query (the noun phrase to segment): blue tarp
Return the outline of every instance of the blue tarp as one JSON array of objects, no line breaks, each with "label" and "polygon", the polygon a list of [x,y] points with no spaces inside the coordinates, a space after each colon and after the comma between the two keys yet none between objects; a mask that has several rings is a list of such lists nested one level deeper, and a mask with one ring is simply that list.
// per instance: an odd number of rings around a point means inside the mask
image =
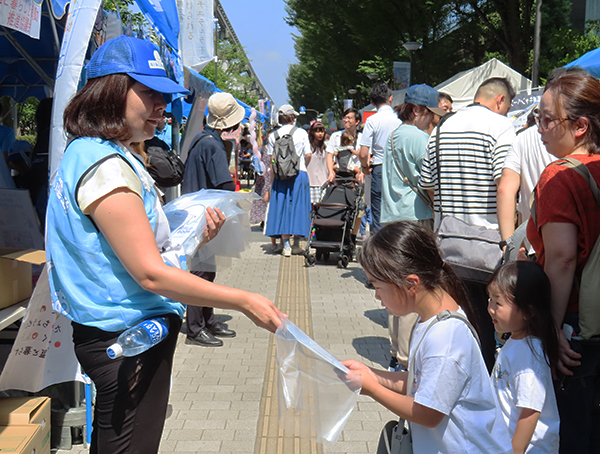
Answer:
[{"label": "blue tarp", "polygon": [[600,79],[600,47],[587,53],[582,56],[569,64],[565,65],[566,68],[572,67],[579,66],[587,71],[593,76]]},{"label": "blue tarp", "polygon": [[[213,82],[207,78],[190,68],[187,68],[195,77],[203,81],[207,85],[208,85],[213,93],[221,92],[224,91],[215,86]],[[241,101],[237,99],[236,100],[245,110],[245,118],[243,122],[247,121],[251,114],[251,107]],[[190,112],[192,108],[192,104],[183,101],[183,116],[189,119]],[[267,122],[267,117],[260,113],[257,109],[256,114],[257,114],[256,121],[263,123]],[[171,104],[169,104],[166,110],[170,112],[171,110]],[[205,114],[208,115],[208,109]]]}]

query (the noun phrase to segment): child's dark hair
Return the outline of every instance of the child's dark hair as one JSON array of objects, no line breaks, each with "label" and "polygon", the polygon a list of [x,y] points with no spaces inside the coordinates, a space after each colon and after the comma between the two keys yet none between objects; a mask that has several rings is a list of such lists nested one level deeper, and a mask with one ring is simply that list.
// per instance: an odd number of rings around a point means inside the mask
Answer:
[{"label": "child's dark hair", "polygon": [[340,140],[340,144],[341,146],[345,146],[352,145],[354,142],[354,138],[351,134],[346,131],[344,131],[341,135]]},{"label": "child's dark hair", "polygon": [[515,261],[505,264],[495,271],[488,285],[488,292],[492,287],[516,306],[522,312],[525,324],[525,328],[528,335],[534,336],[540,339],[550,367],[555,371],[558,361],[558,339],[557,330],[552,316],[551,305],[551,287],[549,279],[544,271],[542,266],[537,263],[528,261]]},{"label": "child's dark hair", "polygon": [[464,285],[451,267],[442,260],[433,231],[412,222],[402,221],[387,224],[365,242],[359,255],[359,261],[365,271],[379,281],[394,284],[403,289],[407,284],[406,278],[410,275],[416,275],[425,289],[431,292],[442,289],[448,293],[462,308],[473,325],[477,328],[476,319],[470,305]]}]

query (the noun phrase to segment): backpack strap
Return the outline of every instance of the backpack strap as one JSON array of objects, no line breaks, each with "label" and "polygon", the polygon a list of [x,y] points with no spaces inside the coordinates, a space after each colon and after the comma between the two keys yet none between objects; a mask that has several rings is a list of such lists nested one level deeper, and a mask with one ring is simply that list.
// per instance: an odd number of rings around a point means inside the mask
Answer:
[{"label": "backpack strap", "polygon": [[564,159],[566,162],[557,163],[560,165],[571,168],[581,175],[587,182],[596,201],[596,203],[600,205],[600,191],[596,182],[589,171],[588,167],[577,159],[570,157],[565,157]]},{"label": "backpack strap", "polygon": [[[414,365],[416,354],[421,344],[432,327],[437,323],[451,318],[455,318],[465,323],[470,330],[477,342],[481,350],[481,345],[479,337],[475,329],[466,317],[460,313],[447,310],[444,310],[435,316],[435,318],[429,325],[420,340],[415,349],[412,358],[412,362],[409,358],[409,365],[408,376],[406,386],[406,391],[408,396],[409,390],[408,386],[413,384],[415,370]],[[416,322],[411,332],[411,339],[416,326]]]},{"label": "backpack strap", "polygon": [[[582,176],[588,184],[597,204],[600,204],[600,190],[597,184],[586,165],[574,158],[570,157],[564,157],[562,161],[554,162],[551,164],[567,167],[572,169]],[[533,220],[536,227],[538,227],[536,213],[536,207],[535,198],[534,196],[531,207],[531,217]]]}]

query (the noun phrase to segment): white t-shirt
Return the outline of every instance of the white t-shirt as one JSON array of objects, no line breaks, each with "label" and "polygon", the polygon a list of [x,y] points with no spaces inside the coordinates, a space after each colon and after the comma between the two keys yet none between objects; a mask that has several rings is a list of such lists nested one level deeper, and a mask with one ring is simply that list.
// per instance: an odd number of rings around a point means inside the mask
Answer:
[{"label": "white t-shirt", "polygon": [[550,368],[545,360],[541,340],[534,337],[529,337],[521,340],[509,339],[500,351],[491,375],[491,383],[497,395],[502,412],[512,439],[520,413],[523,408],[540,411],[540,416],[530,443],[526,452],[532,454],[536,453],[547,454],[558,453],[559,445],[559,417]]},{"label": "white t-shirt", "polygon": [[361,139],[359,143],[362,146],[370,147],[373,157],[372,165],[380,165],[383,161],[383,154],[385,146],[390,135],[396,128],[402,124],[397,115],[389,105],[383,105],[378,109],[377,113],[369,117],[366,121]]},{"label": "white t-shirt", "polygon": [[[142,184],[148,190],[153,187],[160,193],[153,179],[139,159],[123,146],[119,145],[139,172],[140,178],[136,173],[125,161],[117,156],[112,157],[103,161],[91,169],[82,179],[77,195],[77,201],[83,213],[89,216],[91,204],[118,188],[127,188],[142,197]],[[167,218],[160,203],[160,198],[156,197],[155,209],[157,213],[157,221],[154,234],[160,251],[167,246],[170,239],[170,229]]]},{"label": "white t-shirt", "polygon": [[493,454],[512,453],[511,440],[492,388],[484,361],[477,342],[467,325],[463,321],[452,318],[438,322],[429,331],[421,343],[416,354],[414,350],[430,324],[434,318],[416,324],[411,341],[410,361],[414,361],[415,378],[409,395],[414,397],[415,402],[438,411],[446,415],[437,427],[430,428],[411,422],[414,454],[444,453]]},{"label": "white t-shirt", "polygon": [[541,174],[547,165],[556,160],[556,157],[548,153],[542,141],[537,127],[532,126],[518,134],[507,154],[503,168],[507,168],[519,174],[521,179],[520,192],[520,198],[518,208],[524,221],[530,217],[530,211],[531,195],[538,181]]},{"label": "white t-shirt", "polygon": [[[304,155],[311,155],[311,149],[308,134],[303,128],[297,128],[293,135],[294,144],[297,155],[300,157],[300,171],[308,172],[307,171]],[[268,142],[267,154],[271,156],[273,155],[273,149],[275,141],[275,134],[274,132],[269,135]],[[294,125],[285,125],[280,127],[277,131],[280,137],[290,132]]]}]

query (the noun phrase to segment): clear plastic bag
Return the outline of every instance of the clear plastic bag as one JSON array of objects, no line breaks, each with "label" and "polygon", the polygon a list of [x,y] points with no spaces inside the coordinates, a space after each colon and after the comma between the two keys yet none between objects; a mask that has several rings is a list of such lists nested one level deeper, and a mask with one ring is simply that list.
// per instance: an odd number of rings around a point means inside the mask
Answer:
[{"label": "clear plastic bag", "polygon": [[[250,227],[248,213],[251,208],[253,199],[257,197],[254,193],[213,190],[200,191],[184,195],[166,204],[163,208],[168,220],[171,232],[170,240],[161,254],[167,264],[189,271],[215,271],[217,267],[221,268],[226,267],[230,258],[239,258],[249,243],[248,238]],[[203,239],[203,233],[206,228],[206,220],[205,216],[207,207],[217,207],[223,212],[227,219],[216,237],[198,249]]]},{"label": "clear plastic bag", "polygon": [[333,443],[337,440],[355,405],[361,388],[361,378],[343,365],[334,357],[310,338],[288,319],[284,319],[276,332],[276,360],[279,367],[279,425],[285,430],[303,438],[314,438],[318,442],[328,441]]}]

